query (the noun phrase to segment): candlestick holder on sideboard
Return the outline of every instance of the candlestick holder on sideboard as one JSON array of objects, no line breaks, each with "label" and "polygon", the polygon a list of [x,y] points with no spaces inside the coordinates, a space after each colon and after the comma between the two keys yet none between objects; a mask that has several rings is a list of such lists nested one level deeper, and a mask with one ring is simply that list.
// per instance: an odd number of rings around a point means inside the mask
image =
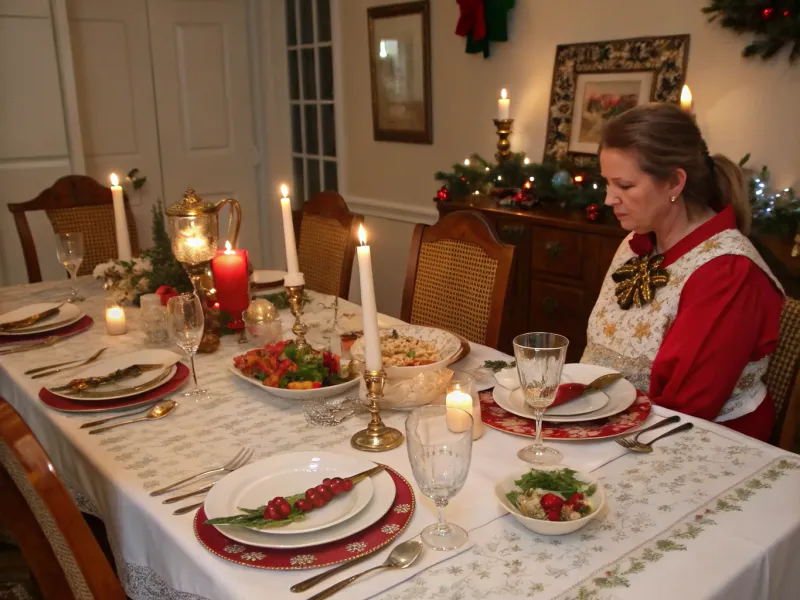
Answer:
[{"label": "candlestick holder on sideboard", "polygon": [[511,145],[509,138],[512,132],[513,119],[494,119],[493,122],[496,128],[496,132],[498,136],[497,148],[498,150],[495,156],[499,164],[508,160],[511,156]]}]

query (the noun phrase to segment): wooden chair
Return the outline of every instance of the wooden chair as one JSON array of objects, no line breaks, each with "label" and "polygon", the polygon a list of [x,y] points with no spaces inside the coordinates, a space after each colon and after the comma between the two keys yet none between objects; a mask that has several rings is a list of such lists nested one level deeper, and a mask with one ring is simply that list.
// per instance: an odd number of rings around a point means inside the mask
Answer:
[{"label": "wooden chair", "polygon": [[[55,233],[80,232],[84,233],[84,257],[77,275],[91,274],[97,264],[117,257],[116,235],[111,191],[90,177],[81,175],[70,175],[61,178],[34,199],[26,202],[8,204],[8,209],[13,215],[22,246],[29,282],[40,282],[42,278],[34,241],[26,216],[29,211],[45,211]],[[127,196],[125,196],[125,209],[132,252],[134,256],[138,256],[139,250],[136,224]]]},{"label": "wooden chair", "polygon": [[348,299],[353,263],[357,242],[357,230],[364,220],[362,215],[350,212],[343,198],[334,191],[322,191],[305,204],[302,213],[298,246],[298,259],[300,270],[304,273],[306,287],[315,291]]},{"label": "wooden chair", "polygon": [[800,448],[798,436],[798,426],[800,422],[800,300],[787,297],[782,312],[778,345],[771,358],[767,374],[764,379],[771,396],[775,404],[777,417],[771,440],[772,443],[786,450],[796,451]]},{"label": "wooden chair", "polygon": [[125,600],[125,595],[107,560],[40,444],[16,411],[4,399],[0,398],[0,521],[14,538],[35,578],[44,600]]},{"label": "wooden chair", "polygon": [[514,256],[514,247],[501,242],[483,216],[474,211],[458,211],[445,216],[432,226],[417,224],[413,235],[403,295],[401,319],[410,323],[441,328],[463,336],[470,341],[495,347],[498,343],[510,273]]}]

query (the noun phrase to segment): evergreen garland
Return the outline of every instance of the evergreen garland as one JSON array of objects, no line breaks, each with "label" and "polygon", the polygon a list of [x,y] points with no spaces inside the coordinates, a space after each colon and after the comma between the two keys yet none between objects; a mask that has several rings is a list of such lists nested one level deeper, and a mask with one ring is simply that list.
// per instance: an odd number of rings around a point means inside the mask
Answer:
[{"label": "evergreen garland", "polygon": [[789,60],[793,63],[800,55],[800,0],[712,0],[701,11],[710,16],[708,21],[718,21],[721,26],[737,33],[752,33],[756,36],[744,49],[742,54],[746,57],[760,56],[764,61],[772,58],[787,44],[790,48]]}]

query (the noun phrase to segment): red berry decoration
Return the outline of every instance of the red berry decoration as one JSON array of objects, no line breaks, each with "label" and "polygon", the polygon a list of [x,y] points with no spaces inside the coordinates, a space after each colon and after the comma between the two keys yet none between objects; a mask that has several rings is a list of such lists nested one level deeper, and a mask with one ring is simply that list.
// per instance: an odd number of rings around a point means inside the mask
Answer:
[{"label": "red berry decoration", "polygon": [[341,482],[334,481],[330,484],[331,492],[332,492],[334,496],[338,496],[340,494],[344,492],[344,490]]},{"label": "red berry decoration", "polygon": [[274,505],[268,505],[267,510],[267,514],[269,519],[274,520],[280,520],[283,518],[281,514],[278,510]]},{"label": "red berry decoration", "polygon": [[318,493],[315,488],[309,488],[305,493],[306,500],[307,499],[312,501],[313,497],[318,495]]},{"label": "red berry decoration", "polygon": [[295,502],[294,507],[298,510],[305,512],[310,511],[313,507],[307,499],[299,499]]},{"label": "red berry decoration", "polygon": [[345,479],[341,482],[343,488],[345,492],[349,492],[353,487],[353,483],[351,479]]},{"label": "red berry decoration", "polygon": [[325,500],[321,495],[317,494],[315,494],[313,498],[310,500],[313,507],[314,508],[320,508],[325,505],[326,501]]},{"label": "red berry decoration", "polygon": [[324,484],[322,485],[329,485],[333,480],[330,478],[325,478],[322,483]]},{"label": "red berry decoration", "polygon": [[546,511],[547,517],[549,521],[560,521],[561,519],[561,513],[560,509],[551,509],[553,510]]},{"label": "red berry decoration", "polygon": [[587,206],[585,210],[585,214],[586,218],[590,221],[595,221],[599,218],[600,214],[601,207],[597,204],[592,204]]},{"label": "red berry decoration", "polygon": [[770,8],[764,8],[762,11],[762,15],[764,19],[766,19],[770,17],[774,9]]},{"label": "red berry decoration", "polygon": [[556,510],[560,511],[564,503],[563,499],[556,495],[551,493],[543,495],[540,501],[542,508],[546,511]]}]

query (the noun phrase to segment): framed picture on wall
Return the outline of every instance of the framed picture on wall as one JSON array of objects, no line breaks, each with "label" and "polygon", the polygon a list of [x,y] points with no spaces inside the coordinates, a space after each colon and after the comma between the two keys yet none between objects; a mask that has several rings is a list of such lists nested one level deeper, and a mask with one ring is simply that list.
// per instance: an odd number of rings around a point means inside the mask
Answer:
[{"label": "framed picture on wall", "polygon": [[564,45],[557,46],[552,84],[544,156],[555,160],[572,159],[580,166],[596,164],[599,142],[603,127],[607,120],[637,105],[651,101],[679,103],[681,89],[684,83],[688,59],[689,35],[676,35]]},{"label": "framed picture on wall", "polygon": [[430,23],[429,2],[421,1],[368,8],[369,52],[371,79],[373,131],[375,140],[427,144],[432,144],[432,117],[430,47]]}]

